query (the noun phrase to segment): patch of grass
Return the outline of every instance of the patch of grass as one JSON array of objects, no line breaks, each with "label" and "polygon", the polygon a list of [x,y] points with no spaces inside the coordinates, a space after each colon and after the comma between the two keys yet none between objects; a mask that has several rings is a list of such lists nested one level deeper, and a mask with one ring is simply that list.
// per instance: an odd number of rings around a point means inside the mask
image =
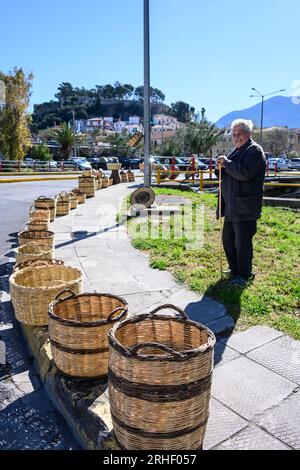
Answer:
[{"label": "patch of grass", "polygon": [[[200,194],[178,190],[156,188],[154,193],[161,195],[181,196],[191,200],[194,208],[199,204],[204,204],[204,241],[202,245],[195,244],[195,239],[190,239],[193,233],[190,226],[178,237],[175,233],[182,221],[179,214],[170,219],[169,226],[158,222],[155,238],[150,235],[156,222],[131,221],[129,225],[138,224],[131,233],[133,245],[137,248],[146,251],[150,254],[151,266],[157,269],[170,271],[178,281],[185,284],[194,291],[207,295],[223,303],[236,320],[236,329],[241,330],[257,325],[268,325],[300,340],[300,212],[270,207],[263,208],[263,214],[258,224],[258,232],[254,239],[254,270],[257,279],[245,289],[231,288],[225,278],[220,282],[220,253],[222,257],[224,268],[227,264],[223,250],[220,252],[220,241],[219,222],[215,219],[216,203],[216,195]],[[165,240],[166,227],[170,230],[171,238]],[[195,214],[192,218],[195,224]]]}]

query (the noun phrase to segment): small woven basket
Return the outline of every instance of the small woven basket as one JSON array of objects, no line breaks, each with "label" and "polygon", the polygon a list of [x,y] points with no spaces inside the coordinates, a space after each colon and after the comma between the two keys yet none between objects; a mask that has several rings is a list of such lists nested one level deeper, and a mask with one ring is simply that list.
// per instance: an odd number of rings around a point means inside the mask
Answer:
[{"label": "small woven basket", "polygon": [[135,177],[134,173],[130,170],[128,170],[127,174],[128,178],[128,182],[135,182]]},{"label": "small woven basket", "polygon": [[94,173],[92,169],[90,170],[86,170],[82,171],[82,176],[86,177],[90,177],[94,176]]},{"label": "small woven basket", "polygon": [[56,198],[48,198],[44,196],[40,196],[37,200],[34,201],[35,208],[44,210],[45,209],[50,211],[50,221],[53,222],[56,216]]},{"label": "small woven basket", "polygon": [[78,180],[78,184],[80,191],[86,195],[86,197],[90,198],[91,197],[95,197],[96,185],[96,179],[93,175],[92,177],[79,177]]},{"label": "small woven basket", "polygon": [[49,229],[49,223],[47,219],[30,219],[27,224],[27,228],[29,231],[40,230],[44,230],[48,231]]},{"label": "small woven basket", "polygon": [[53,248],[54,244],[54,234],[52,231],[42,230],[30,230],[26,231],[23,231],[18,234],[18,241],[20,246],[24,245],[30,242],[34,242],[41,245],[46,245],[51,248]]},{"label": "small woven basket", "polygon": [[[193,450],[202,448],[208,418],[213,364],[213,350],[215,342],[214,334],[204,326],[188,319],[185,312],[172,305],[165,305],[155,309],[151,313],[138,315],[114,326],[108,335],[109,341],[109,393],[114,432],[121,448],[129,450]],[[177,316],[157,313],[163,309],[176,310]]]},{"label": "small woven basket", "polygon": [[102,189],[102,179],[101,177],[97,177],[96,179],[97,189],[98,190]]},{"label": "small woven basket", "polygon": [[40,220],[47,221],[49,224],[50,222],[50,210],[46,209],[41,210],[33,210],[34,206],[33,206],[30,208],[29,215],[30,220]]},{"label": "small woven basket", "polygon": [[126,173],[123,171],[121,171],[120,174],[121,178],[121,182],[123,183],[127,183],[128,182],[128,178],[127,173]]},{"label": "small woven basket", "polygon": [[19,321],[27,325],[36,326],[44,326],[48,324],[48,309],[49,305],[62,290],[69,288],[77,294],[81,293],[83,280],[80,270],[62,265],[58,265],[50,266],[47,262],[44,266],[27,267],[12,274],[9,280],[11,297],[16,317]]},{"label": "small woven basket", "polygon": [[64,193],[60,193],[57,197],[57,204],[56,215],[57,217],[60,216],[68,215],[70,213],[71,207],[70,197],[69,193],[62,192]]},{"label": "small woven basket", "polygon": [[107,170],[120,170],[122,166],[121,164],[117,163],[107,163]]},{"label": "small woven basket", "polygon": [[107,333],[116,322],[126,317],[128,309],[126,301],[120,297],[104,294],[81,294],[77,296],[72,292],[70,296],[58,300],[63,291],[49,307],[49,331],[52,353],[57,368],[66,375],[79,378],[92,379],[106,376],[108,369],[108,344]]},{"label": "small woven basket", "polygon": [[76,195],[72,192],[69,193],[70,199],[70,209],[72,210],[77,209],[78,205],[78,199]]},{"label": "small woven basket", "polygon": [[109,178],[106,176],[105,175],[102,179],[102,188],[107,188],[109,185]]},{"label": "small woven basket", "polygon": [[113,178],[111,177],[109,177],[109,186],[112,186],[113,184]]},{"label": "small woven basket", "polygon": [[86,202],[86,195],[79,190],[79,188],[74,188],[73,190],[72,188],[72,193],[77,197],[78,203],[78,204],[82,204]]},{"label": "small woven basket", "polygon": [[46,260],[50,260],[54,258],[54,249],[46,245],[41,245],[34,242],[30,242],[19,247],[15,249],[15,254],[16,262],[19,263],[28,261],[33,260],[40,260],[44,259]]}]

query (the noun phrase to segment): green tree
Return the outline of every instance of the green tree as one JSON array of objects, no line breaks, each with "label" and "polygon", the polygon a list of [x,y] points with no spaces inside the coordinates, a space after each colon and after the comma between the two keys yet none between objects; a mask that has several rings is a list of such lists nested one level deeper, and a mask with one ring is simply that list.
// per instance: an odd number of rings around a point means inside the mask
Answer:
[{"label": "green tree", "polygon": [[5,101],[0,111],[0,150],[7,159],[14,160],[19,160],[23,159],[30,144],[30,140],[31,136],[29,126],[31,118],[27,111],[29,104],[30,92],[32,85],[33,75],[30,73],[27,77],[22,69],[14,68],[13,72],[6,74],[0,71],[0,82],[4,83],[5,93]]},{"label": "green tree", "polygon": [[162,144],[157,146],[153,148],[152,152],[154,155],[173,156],[179,156],[182,152],[182,147],[179,140],[175,138],[166,138]]},{"label": "green tree", "polygon": [[[262,146],[266,152],[270,152],[274,156],[278,156],[284,153],[288,153],[289,147],[288,143],[289,137],[289,133],[287,128],[281,127],[272,127],[274,128],[264,129],[263,132],[263,137]],[[256,129],[253,133],[254,140],[258,141],[260,144],[260,131]]]},{"label": "green tree", "polygon": [[73,131],[68,125],[67,123],[63,123],[62,127],[58,130],[56,131],[55,136],[56,139],[60,146],[60,152],[62,156],[65,160],[69,158],[71,151],[72,147],[74,146],[75,140],[75,135]]},{"label": "green tree", "polygon": [[111,134],[107,137],[106,137],[104,141],[111,144],[113,152],[113,155],[117,156],[126,156],[128,152],[129,148],[127,144],[128,141],[130,137],[127,131],[128,130],[124,130],[120,133],[115,133]]},{"label": "green tree", "polygon": [[224,131],[219,129],[212,123],[204,119],[199,122],[201,123],[191,123],[187,126],[181,131],[181,140],[183,143],[184,152],[187,154],[202,154],[206,155],[209,153],[213,146],[218,144],[222,139]]},{"label": "green tree", "polygon": [[30,157],[35,160],[48,161],[52,159],[52,155],[47,146],[43,144],[39,144],[39,145],[33,147],[30,153]]},{"label": "green tree", "polygon": [[175,102],[177,103],[172,103],[171,106],[171,115],[177,118],[179,122],[181,122],[186,123],[191,121],[192,114],[194,114],[195,110],[195,108],[190,108],[190,104],[180,101]]},{"label": "green tree", "polygon": [[70,103],[72,98],[74,95],[74,90],[72,85],[68,82],[64,82],[58,86],[58,93],[54,96],[60,101],[60,105],[63,106],[68,103]]}]

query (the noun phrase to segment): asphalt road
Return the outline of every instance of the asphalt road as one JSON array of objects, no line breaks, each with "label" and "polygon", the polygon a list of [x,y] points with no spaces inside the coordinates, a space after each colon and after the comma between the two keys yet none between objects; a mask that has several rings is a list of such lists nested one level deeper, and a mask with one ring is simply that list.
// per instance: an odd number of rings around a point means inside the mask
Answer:
[{"label": "asphalt road", "polygon": [[5,344],[6,351],[4,364],[0,362],[0,450],[74,450],[80,448],[71,433],[65,421],[52,405],[43,389],[37,373],[25,348],[18,324],[14,318],[10,303],[6,301],[8,288],[8,275],[10,271],[8,260],[16,241],[15,234],[25,226],[28,218],[28,213],[34,199],[41,195],[52,196],[63,190],[71,189],[76,186],[76,181],[51,181],[47,182],[18,183],[14,184],[0,184],[0,212],[1,216],[0,243],[0,297],[2,292],[0,307],[0,342]]}]

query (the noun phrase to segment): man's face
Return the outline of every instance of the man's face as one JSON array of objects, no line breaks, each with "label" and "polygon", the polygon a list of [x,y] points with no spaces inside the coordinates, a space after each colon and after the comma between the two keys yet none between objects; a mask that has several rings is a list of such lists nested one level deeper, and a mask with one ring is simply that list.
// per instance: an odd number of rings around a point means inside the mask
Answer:
[{"label": "man's face", "polygon": [[238,126],[237,126],[233,128],[232,132],[232,136],[233,142],[236,148],[239,148],[243,146],[249,139],[251,134],[249,133],[245,133],[242,127]]}]

